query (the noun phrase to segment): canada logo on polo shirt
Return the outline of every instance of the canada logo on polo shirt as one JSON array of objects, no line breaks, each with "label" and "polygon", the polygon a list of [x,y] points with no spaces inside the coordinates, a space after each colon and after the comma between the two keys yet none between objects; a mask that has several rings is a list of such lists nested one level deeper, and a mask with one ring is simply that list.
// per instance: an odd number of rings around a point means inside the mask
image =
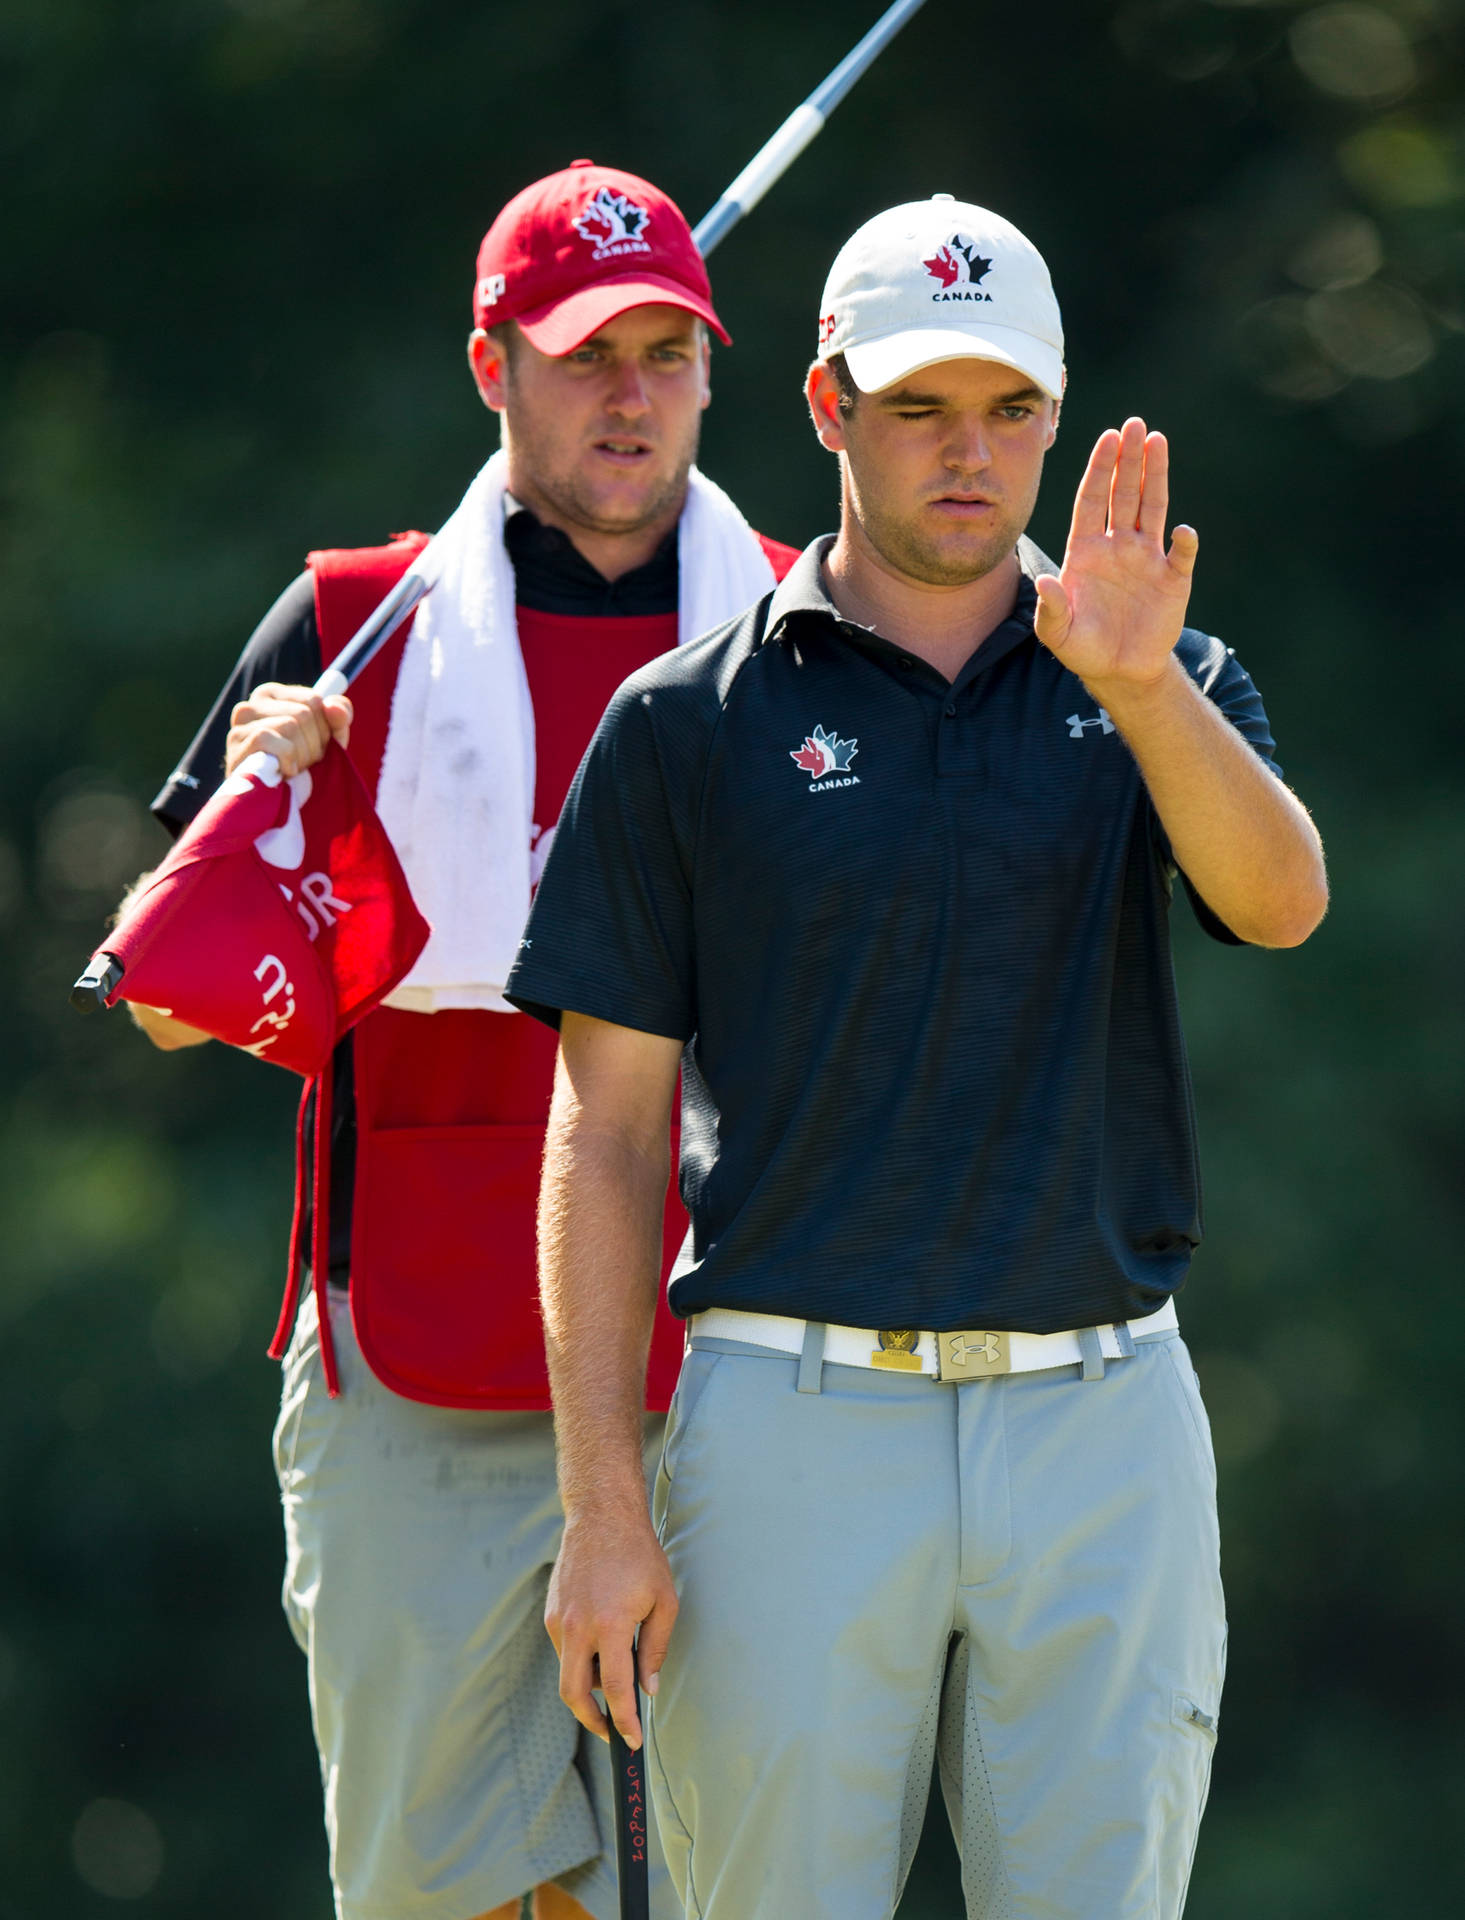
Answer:
[{"label": "canada logo on polo shirt", "polygon": [[[857,739],[841,739],[835,730],[827,730],[820,724],[808,735],[800,748],[790,751],[790,756],[798,767],[811,775],[810,791],[860,784],[859,776],[850,773],[851,762],[858,750]],[[839,780],[827,777],[834,774],[844,775]]]},{"label": "canada logo on polo shirt", "polygon": [[593,248],[593,259],[597,261],[626,254],[652,253],[651,245],[642,237],[650,219],[648,210],[625,195],[602,184],[573,222],[575,229]]},{"label": "canada logo on polo shirt", "polygon": [[979,284],[993,265],[992,260],[978,253],[976,242],[969,236],[958,232],[952,234],[931,258],[922,261],[928,273],[941,284],[941,291],[932,295],[933,300],[993,301],[991,294],[982,290]]}]

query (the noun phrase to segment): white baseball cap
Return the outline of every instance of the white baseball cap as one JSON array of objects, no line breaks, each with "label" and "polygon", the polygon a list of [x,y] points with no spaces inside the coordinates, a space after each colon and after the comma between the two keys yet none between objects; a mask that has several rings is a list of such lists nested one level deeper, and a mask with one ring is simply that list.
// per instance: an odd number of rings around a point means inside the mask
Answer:
[{"label": "white baseball cap", "polygon": [[1037,250],[1016,227],[991,211],[940,193],[928,200],[900,205],[871,218],[843,245],[830,270],[821,304],[820,358],[842,353],[856,386],[865,393],[882,390],[921,368],[951,359],[978,358],[1005,363],[1025,374],[1055,400],[1062,396],[1063,338],[1061,318],[1046,265]]}]

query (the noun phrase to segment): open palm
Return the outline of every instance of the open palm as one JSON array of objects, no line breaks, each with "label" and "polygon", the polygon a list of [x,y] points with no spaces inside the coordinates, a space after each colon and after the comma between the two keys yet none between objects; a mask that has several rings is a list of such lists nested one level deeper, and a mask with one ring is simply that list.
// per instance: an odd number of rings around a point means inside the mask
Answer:
[{"label": "open palm", "polygon": [[1167,553],[1164,532],[1169,504],[1167,443],[1162,433],[1147,433],[1144,421],[1131,417],[1121,430],[1107,429],[1096,444],[1078,491],[1061,575],[1038,579],[1037,637],[1085,683],[1126,682],[1141,685],[1160,679],[1182,629],[1199,540],[1190,526],[1176,526]]}]

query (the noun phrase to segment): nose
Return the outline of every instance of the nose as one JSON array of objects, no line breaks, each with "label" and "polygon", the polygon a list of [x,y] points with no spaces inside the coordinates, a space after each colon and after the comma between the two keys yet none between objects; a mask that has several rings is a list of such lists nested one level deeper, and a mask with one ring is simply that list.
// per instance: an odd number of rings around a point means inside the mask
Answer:
[{"label": "nose", "polygon": [[991,464],[991,447],[987,420],[982,412],[957,415],[943,454],[944,462],[951,470],[961,473],[977,473]]},{"label": "nose", "polygon": [[650,409],[650,400],[643,371],[637,359],[629,358],[616,364],[610,393],[607,400],[608,410],[627,420],[635,419],[645,415]]}]

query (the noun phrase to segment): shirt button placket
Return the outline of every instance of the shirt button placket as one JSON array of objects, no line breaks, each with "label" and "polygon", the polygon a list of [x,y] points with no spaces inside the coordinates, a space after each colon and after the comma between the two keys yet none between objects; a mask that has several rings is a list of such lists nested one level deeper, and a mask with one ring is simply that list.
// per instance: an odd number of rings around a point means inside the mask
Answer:
[{"label": "shirt button placket", "polygon": [[958,746],[958,734],[950,724],[958,716],[958,706],[954,700],[948,700],[943,704],[941,726],[938,732],[937,774],[952,772],[957,758]]}]

